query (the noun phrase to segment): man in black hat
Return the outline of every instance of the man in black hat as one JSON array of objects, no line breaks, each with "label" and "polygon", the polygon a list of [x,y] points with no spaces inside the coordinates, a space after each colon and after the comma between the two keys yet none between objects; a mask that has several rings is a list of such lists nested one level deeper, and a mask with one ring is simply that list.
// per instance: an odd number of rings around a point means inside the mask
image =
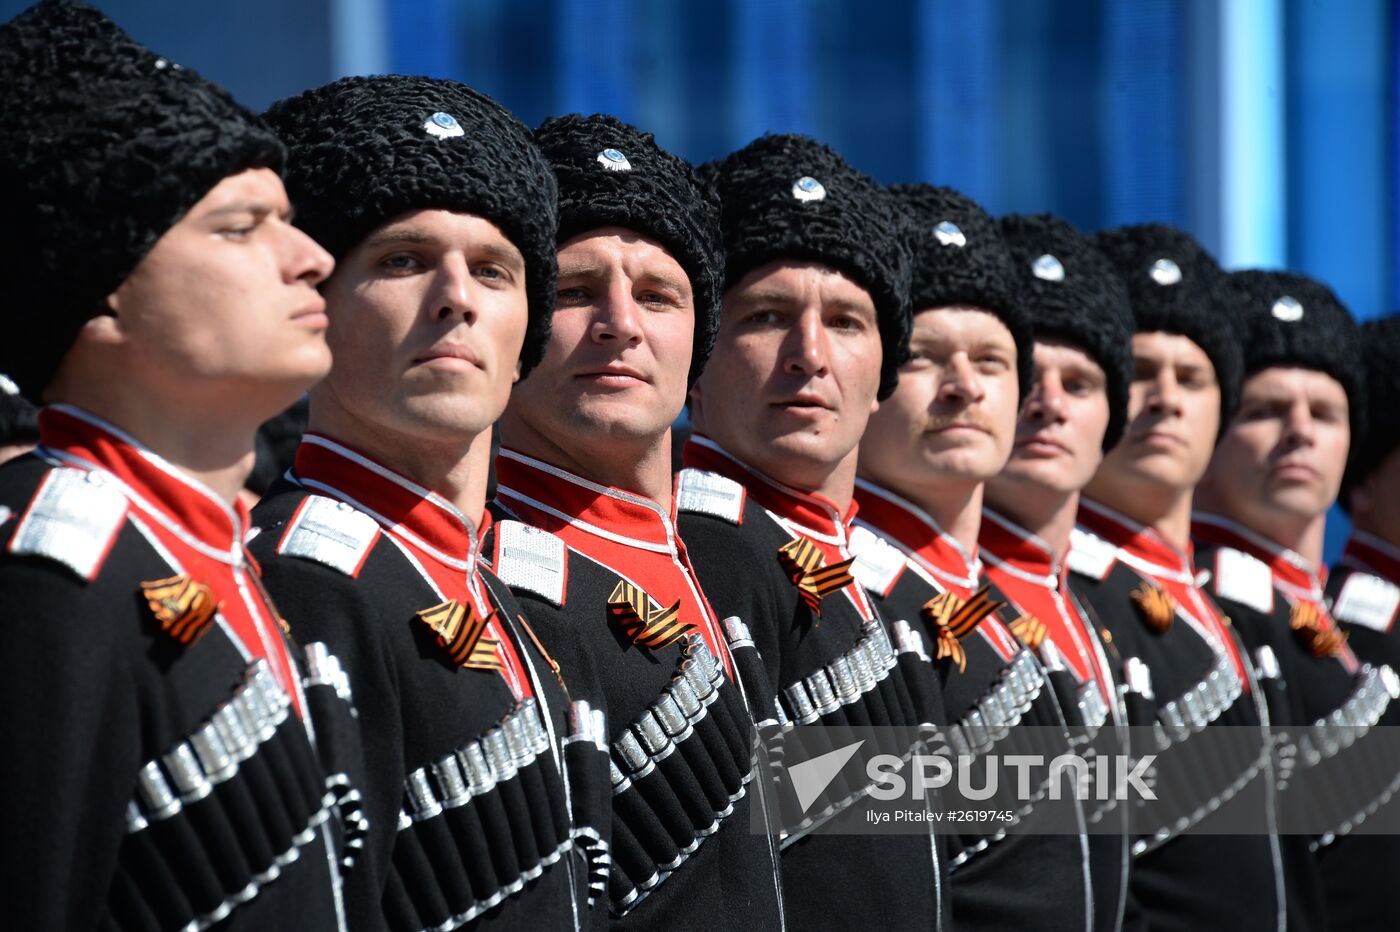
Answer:
[{"label": "man in black hat", "polygon": [[1130,919],[1156,929],[1281,929],[1285,915],[1265,712],[1250,658],[1220,610],[1198,584],[1189,535],[1192,494],[1238,395],[1240,359],[1228,322],[1211,300],[1219,267],[1187,234],[1169,227],[1152,225],[1103,232],[1092,238],[1125,280],[1133,314],[1133,372],[1124,437],[1108,454],[1083,493],[1069,557],[1071,583],[1121,658],[1130,699],[1129,724],[1162,729],[1156,760],[1159,799],[1136,810],[1128,908]]},{"label": "man in black hat", "polygon": [[718,203],[690,165],[656,145],[652,136],[609,116],[568,115],[544,121],[534,135],[560,182],[557,300],[550,341],[532,378],[516,390],[501,422],[494,553],[495,568],[519,597],[532,626],[567,678],[573,695],[606,712],[613,755],[611,857],[607,904],[615,927],[649,929],[780,928],[782,923],[775,840],[751,828],[769,787],[754,775],[751,753],[753,683],[743,682],[718,616],[700,586],[675,526],[670,431],[696,375],[704,369],[717,324],[721,262]]},{"label": "man in black hat", "polygon": [[[1033,380],[1022,406],[1010,457],[1003,471],[987,481],[978,543],[988,578],[1011,604],[1013,616],[1031,615],[1040,625],[1026,627],[1032,639],[1044,637],[1039,652],[1063,699],[1067,719],[1095,735],[1096,754],[1127,754],[1126,711],[1118,693],[1122,680],[1121,659],[1110,643],[1105,645],[1086,609],[1070,589],[1067,556],[1081,490],[1122,435],[1132,370],[1130,351],[1131,315],[1126,290],[1115,270],[1072,226],[1054,216],[1004,217],[999,223],[1020,273],[1035,338]],[[1096,929],[1117,929],[1123,921],[1129,855],[1126,831],[1131,803],[1109,797],[1086,804]]]},{"label": "man in black hat", "polygon": [[[856,574],[885,617],[909,626],[928,647],[949,723],[976,754],[1007,755],[1024,750],[1016,725],[1032,726],[1053,737],[1055,754],[1071,752],[1064,711],[1036,659],[1017,636],[1038,647],[1030,617],[1015,625],[1003,597],[989,589],[977,550],[984,484],[1002,470],[1011,452],[1021,399],[1031,384],[1032,342],[1022,285],[996,223],[972,200],[948,188],[909,184],[892,190],[912,216],[906,239],[914,254],[910,358],[901,369],[898,387],[872,416],[861,442],[855,496],[860,510],[852,540]],[[1081,930],[1093,928],[1093,887],[1080,806],[1072,794],[1059,804],[1046,801],[1044,768],[1035,770],[1032,798],[1004,801],[1022,811],[1016,828],[993,823],[981,831],[960,827],[954,846],[950,890],[953,920],[959,928],[1003,929],[1034,913],[1046,928]],[[1060,823],[1049,833],[1047,818]]]},{"label": "man in black hat", "polygon": [[5,655],[13,667],[0,688],[0,820],[6,827],[0,912],[15,927],[38,929],[144,928],[333,929],[343,926],[339,875],[341,820],[329,812],[342,782],[328,782],[320,756],[333,763],[336,742],[355,740],[352,723],[317,714],[344,711],[333,690],[302,680],[299,661],[243,547],[248,515],[236,498],[252,462],[256,428],[325,375],[330,363],[318,284],[331,272],[332,258],[288,222],[290,207],[280,179],[283,151],[275,135],[216,86],[138,44],[91,6],[45,1],[0,28],[0,176],[7,213],[0,236],[0,307],[22,319],[25,337],[0,344],[0,366],[30,398],[48,403],[39,416],[40,447],[0,469],[0,599],[6,610]]},{"label": "man in black hat", "polygon": [[527,375],[543,351],[554,301],[556,198],[553,176],[525,127],[494,101],[456,82],[393,76],[342,80],[275,104],[267,117],[289,146],[288,185],[299,206],[298,223],[338,256],[338,271],[325,285],[335,368],[311,393],[309,426],[287,478],[270,489],[253,514],[260,533],[252,546],[294,632],[326,642],[341,655],[355,688],[365,747],[364,791],[369,827],[359,864],[346,883],[347,909],[356,928],[406,930],[484,925],[511,929],[577,928],[602,922],[601,910],[589,910],[577,844],[601,860],[600,806],[589,790],[605,781],[605,762],[594,744],[595,723],[585,708],[570,716],[568,693],[527,629],[507,588],[482,565],[491,431],[517,379]]},{"label": "man in black hat", "polygon": [[[1306,927],[1360,928],[1382,922],[1400,907],[1400,899],[1385,867],[1400,855],[1400,837],[1349,834],[1371,819],[1395,825],[1400,803],[1387,804],[1400,780],[1400,761],[1378,724],[1400,721],[1400,681],[1391,667],[1362,665],[1330,614],[1323,587],[1326,570],[1321,561],[1326,513],[1336,498],[1347,465],[1350,440],[1366,421],[1365,368],[1358,327],[1330,289],[1318,281],[1286,273],[1252,271],[1229,274],[1222,290],[1243,347],[1245,376],[1239,409],[1225,431],[1197,495],[1193,526],[1199,565],[1212,573],[1210,588],[1250,648],[1273,652],[1287,688],[1274,694],[1270,711],[1281,742],[1294,750],[1292,772],[1279,799],[1285,827],[1299,843],[1289,848],[1290,892]],[[1326,899],[1299,896],[1319,869]],[[1313,854],[1301,847],[1307,837]]]},{"label": "man in black hat", "polygon": [[[750,661],[766,685],[750,691],[766,733],[777,732],[788,767],[837,748],[824,746],[853,725],[895,726],[915,735],[920,724],[940,721],[936,686],[911,651],[900,661],[890,629],[848,571],[857,444],[878,398],[892,392],[907,349],[909,256],[897,233],[902,216],[890,195],[828,148],[804,136],[765,136],[705,169],[721,195],[725,252],[724,297],[716,349],[690,397],[694,426],[676,488],[681,534],[719,616],[731,617],[740,659]],[[800,804],[782,773],[782,877],[788,922],[798,928],[937,926],[946,920],[947,860],[929,823],[922,835],[813,834],[828,819],[851,827],[861,816],[855,803],[870,783],[861,753],[856,753],[819,796]]]},{"label": "man in black hat", "polygon": [[1392,315],[1363,323],[1361,345],[1365,360],[1367,413],[1360,435],[1352,438],[1349,467],[1343,481],[1340,501],[1352,520],[1353,530],[1340,559],[1327,579],[1326,589],[1333,616],[1348,635],[1348,644],[1363,661],[1400,667],[1400,637],[1394,624],[1400,613],[1400,452],[1400,360],[1400,315]]}]

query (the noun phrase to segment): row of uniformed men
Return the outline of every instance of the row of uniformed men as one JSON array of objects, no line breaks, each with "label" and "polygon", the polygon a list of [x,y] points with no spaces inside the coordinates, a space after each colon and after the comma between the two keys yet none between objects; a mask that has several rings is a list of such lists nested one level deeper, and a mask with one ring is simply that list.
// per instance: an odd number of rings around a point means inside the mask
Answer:
[{"label": "row of uniformed men", "polygon": [[[1385,321],[1368,338],[1374,416],[1367,422],[1362,336],[1322,284],[1278,273],[1223,273],[1184,233],[1148,226],[1084,237],[1053,217],[992,219],[965,196],[923,185],[883,189],[810,138],[770,135],[698,171],[610,116],[552,118],[532,133],[491,100],[455,82],[406,77],[348,78],[279,103],[259,120],[199,76],[144,49],[89,6],[44,1],[0,29],[0,161],[5,187],[3,302],[27,335],[0,348],[0,368],[44,407],[39,448],[0,471],[0,579],[12,672],[0,687],[5,919],[34,929],[361,928],[939,928],[1340,928],[1377,922],[1394,910],[1393,837],[1354,830],[1385,817],[1400,765],[1380,742],[1398,691],[1387,636],[1397,608],[1396,326]],[[935,732],[959,750],[1016,751],[1020,723],[1057,736],[1040,750],[1126,753],[1128,724],[1154,727],[1164,811],[1049,796],[1014,800],[1019,831],[932,828],[922,835],[831,834],[857,820],[865,770],[844,768],[816,800],[799,800],[783,767],[832,749],[799,725],[884,726],[918,741]],[[258,424],[311,388],[311,423],[292,467],[250,515],[237,502]],[[1319,536],[1350,452],[1350,500],[1359,529],[1337,598],[1324,595]],[[695,432],[673,477],[669,427],[688,402]],[[1280,819],[1321,801],[1329,823],[1290,830]],[[495,500],[486,500],[493,423],[501,432]],[[1209,725],[1248,737],[1201,750]],[[1254,833],[1204,835],[1225,814]],[[1357,630],[1354,652],[1331,613]]]}]

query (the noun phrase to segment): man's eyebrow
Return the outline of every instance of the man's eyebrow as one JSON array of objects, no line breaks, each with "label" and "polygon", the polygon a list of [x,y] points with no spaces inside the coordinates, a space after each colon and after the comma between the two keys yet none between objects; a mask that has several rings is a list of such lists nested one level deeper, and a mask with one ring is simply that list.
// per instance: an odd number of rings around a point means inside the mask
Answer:
[{"label": "man's eyebrow", "polygon": [[745,305],[760,304],[793,305],[796,299],[790,294],[784,291],[768,289],[757,289],[746,291],[737,297],[738,302]]},{"label": "man's eyebrow", "polygon": [[503,262],[518,265],[524,265],[523,256],[516,250],[509,247],[487,242],[477,247],[482,252]]},{"label": "man's eyebrow", "polygon": [[649,273],[643,277],[641,281],[653,283],[658,286],[670,289],[681,294],[689,293],[690,289],[687,281],[666,273]]},{"label": "man's eyebrow", "polygon": [[[267,202],[261,201],[238,201],[211,209],[208,213],[209,216],[219,216],[233,214],[249,213],[258,216],[266,215],[278,212],[275,206]],[[281,215],[286,219],[290,220],[292,211],[289,209],[287,213]]]},{"label": "man's eyebrow", "polygon": [[560,264],[558,268],[558,277],[589,276],[598,276],[602,274],[603,268],[601,264],[595,261],[586,259],[579,259]]},{"label": "man's eyebrow", "polygon": [[421,231],[410,229],[391,229],[377,232],[366,238],[364,245],[371,248],[390,244],[409,244],[418,245],[431,241],[431,237]]}]

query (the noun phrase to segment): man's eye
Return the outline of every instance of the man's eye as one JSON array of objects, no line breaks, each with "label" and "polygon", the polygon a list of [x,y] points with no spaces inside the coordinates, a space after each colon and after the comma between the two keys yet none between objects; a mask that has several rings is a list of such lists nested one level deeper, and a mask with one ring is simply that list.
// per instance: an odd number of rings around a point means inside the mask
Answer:
[{"label": "man's eye", "polygon": [[415,270],[422,267],[421,264],[414,256],[400,254],[387,257],[381,261],[381,267],[394,271],[404,271]]},{"label": "man's eye", "polygon": [[580,287],[572,287],[558,289],[556,295],[557,303],[562,303],[576,304],[588,300],[589,296],[586,290]]},{"label": "man's eye", "polygon": [[758,310],[750,313],[743,319],[746,323],[762,325],[767,325],[779,323],[780,316],[776,311],[768,310]]}]

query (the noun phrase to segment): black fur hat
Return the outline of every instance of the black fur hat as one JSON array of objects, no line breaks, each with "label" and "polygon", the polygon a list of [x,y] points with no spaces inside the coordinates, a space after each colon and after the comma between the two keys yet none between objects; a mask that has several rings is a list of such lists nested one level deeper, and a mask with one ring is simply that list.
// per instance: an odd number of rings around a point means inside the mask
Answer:
[{"label": "black fur hat", "polygon": [[1001,229],[1016,259],[1030,311],[1034,336],[1061,339],[1078,345],[1096,361],[1105,373],[1110,416],[1103,440],[1103,450],[1112,449],[1121,438],[1127,417],[1129,388],[1133,372],[1131,344],[1134,323],[1126,287],[1111,262],[1068,222],[1047,214],[1032,216],[1007,216],[1000,221]]},{"label": "black fur hat", "polygon": [[429,208],[468,212],[493,222],[524,256],[530,321],[520,359],[523,376],[544,354],[555,298],[557,208],[555,178],[527,128],[494,100],[460,83],[423,77],[381,76],[345,78],[273,104],[265,117],[288,145],[287,188],[297,210],[296,223],[339,260],[376,228],[410,210]]},{"label": "black fur hat", "polygon": [[1348,494],[1351,487],[1374,471],[1400,444],[1400,313],[1367,321],[1361,325],[1361,345],[1364,358],[1368,416],[1360,433],[1352,436],[1350,466],[1339,502],[1349,508]]},{"label": "black fur hat", "polygon": [[224,178],[251,167],[282,168],[283,148],[273,133],[218,86],[141,46],[99,11],[85,4],[45,0],[0,27],[0,204],[5,205],[0,241],[4,264],[0,280],[0,306],[10,317],[9,338],[0,342],[0,366],[32,400],[38,400],[85,322],[102,312],[102,304],[172,225]]},{"label": "black fur hat", "polygon": [[1321,371],[1340,382],[1348,396],[1352,437],[1360,437],[1365,433],[1367,400],[1365,364],[1360,330],[1351,314],[1325,283],[1300,275],[1275,271],[1251,270],[1227,273],[1220,294],[1232,316],[1243,352],[1245,377],[1273,366],[1294,366]]},{"label": "black fur hat", "polygon": [[1090,238],[1094,245],[1111,260],[1126,284],[1137,333],[1159,331],[1183,335],[1198,345],[1211,360],[1221,392],[1221,433],[1230,420],[1238,404],[1240,386],[1243,375],[1240,349],[1231,325],[1229,310],[1220,306],[1217,291],[1222,274],[1215,261],[1188,233],[1164,224],[1146,224],[1103,231]]},{"label": "black fur hat", "polygon": [[898,370],[908,356],[910,256],[900,232],[905,221],[902,209],[887,191],[850,165],[832,149],[806,136],[766,135],[722,159],[701,167],[702,174],[714,183],[721,201],[726,290],[736,284],[750,271],[776,259],[819,262],[844,272],[869,291],[876,309],[884,352],[878,398],[887,398],[897,384]]},{"label": "black fur hat", "polygon": [[1013,336],[1018,356],[1018,383],[1022,400],[1031,386],[1033,341],[1030,320],[1017,284],[1011,253],[995,222],[976,202],[952,189],[924,184],[893,185],[889,190],[906,213],[905,236],[912,255],[911,312],[962,304],[983,308],[1000,318]]},{"label": "black fur hat", "polygon": [[723,257],[719,225],[720,208],[717,195],[688,162],[660,148],[651,136],[611,116],[571,114],[546,120],[535,132],[535,140],[554,170],[559,185],[559,244],[598,227],[617,226],[637,231],[662,243],[689,275],[695,303],[695,339],[689,381],[697,380],[711,351],[718,327]]}]

